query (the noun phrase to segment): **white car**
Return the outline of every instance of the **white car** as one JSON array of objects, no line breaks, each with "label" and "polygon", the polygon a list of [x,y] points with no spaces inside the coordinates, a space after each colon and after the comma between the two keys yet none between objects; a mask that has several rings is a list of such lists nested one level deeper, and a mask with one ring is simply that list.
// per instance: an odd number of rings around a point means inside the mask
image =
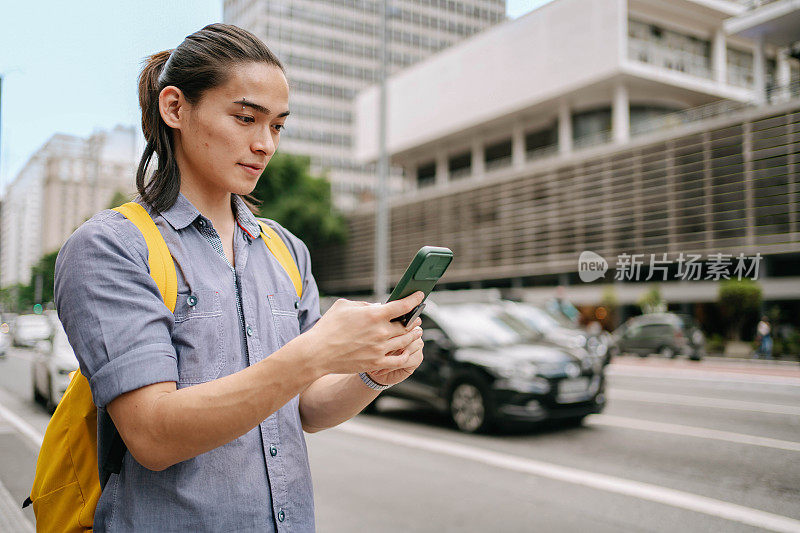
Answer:
[{"label": "white car", "polygon": [[14,322],[12,329],[13,346],[28,347],[33,347],[37,341],[48,339],[52,333],[52,327],[51,322],[46,315],[27,314],[18,316]]},{"label": "white car", "polygon": [[60,323],[56,323],[53,328],[54,332],[51,340],[38,341],[34,348],[34,356],[32,366],[33,397],[36,402],[44,405],[49,410],[53,411],[60,401],[69,383],[69,373],[79,369],[79,364],[69,343],[66,335]]}]

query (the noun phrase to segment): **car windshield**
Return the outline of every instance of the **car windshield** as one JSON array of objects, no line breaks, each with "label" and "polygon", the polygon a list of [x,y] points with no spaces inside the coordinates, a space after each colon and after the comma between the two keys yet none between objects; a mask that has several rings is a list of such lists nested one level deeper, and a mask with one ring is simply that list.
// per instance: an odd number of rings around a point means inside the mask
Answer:
[{"label": "car windshield", "polygon": [[458,346],[488,347],[518,344],[525,342],[538,334],[504,311],[500,307],[492,305],[464,304],[440,306],[436,318],[446,332]]},{"label": "car windshield", "polygon": [[533,306],[525,304],[516,304],[512,307],[509,307],[509,312],[517,318],[525,323],[529,327],[539,332],[545,332],[551,330],[560,326],[559,322],[545,311]]}]

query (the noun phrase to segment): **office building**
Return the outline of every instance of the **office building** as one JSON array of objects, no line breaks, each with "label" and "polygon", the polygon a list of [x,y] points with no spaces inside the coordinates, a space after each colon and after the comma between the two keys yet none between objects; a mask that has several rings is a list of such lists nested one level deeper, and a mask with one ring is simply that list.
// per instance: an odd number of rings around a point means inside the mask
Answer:
[{"label": "office building", "polygon": [[[456,257],[440,288],[512,288],[525,297],[553,294],[555,285],[567,285],[567,295],[578,303],[599,303],[607,284],[613,284],[621,304],[632,304],[655,280],[645,263],[639,285],[634,279],[614,279],[626,255],[639,254],[648,264],[652,256],[671,262],[660,289],[669,302],[715,301],[719,279],[674,280],[681,254],[698,254],[707,270],[714,254],[763,258],[758,276],[767,300],[800,300],[800,249],[798,161],[800,157],[800,72],[790,41],[769,33],[794,19],[796,11],[761,26],[762,38],[727,21],[750,17],[754,8],[739,2],[694,0],[556,0],[516,20],[506,22],[398,73],[390,79],[388,151],[412,190],[391,200],[390,278],[395,281],[422,243],[452,247]],[[324,250],[325,260],[314,265],[321,288],[333,294],[370,293],[373,274],[374,205],[366,205],[348,216],[351,238],[345,247]],[[376,87],[361,92],[356,103],[356,153],[363,162],[377,159]],[[609,261],[605,278],[586,284],[579,278],[578,261],[583,251],[592,251]]]},{"label": "office building", "polygon": [[135,192],[135,170],[144,145],[140,135],[133,127],[118,126],[110,131],[97,131],[87,138],[55,133],[39,150],[34,153],[7,189],[4,199],[0,230],[3,245],[0,251],[0,286],[4,287],[16,283],[29,284],[31,267],[45,254],[58,250],[75,229],[94,214],[108,207],[116,192],[120,192],[132,198]]},{"label": "office building", "polygon": [[[379,82],[381,69],[381,22],[383,1],[377,0],[224,0],[223,22],[237,25],[258,35],[283,62],[291,88],[290,101],[291,116],[282,135],[279,151],[312,156],[312,171],[326,174],[331,181],[334,204],[343,209],[350,209],[373,197],[377,182],[375,164],[361,165],[353,160],[353,100],[358,91]],[[396,72],[477,33],[505,19],[505,0],[479,0],[457,1],[433,0],[392,0],[388,27],[388,72]],[[395,174],[390,183],[392,191],[401,191],[405,183]]]}]

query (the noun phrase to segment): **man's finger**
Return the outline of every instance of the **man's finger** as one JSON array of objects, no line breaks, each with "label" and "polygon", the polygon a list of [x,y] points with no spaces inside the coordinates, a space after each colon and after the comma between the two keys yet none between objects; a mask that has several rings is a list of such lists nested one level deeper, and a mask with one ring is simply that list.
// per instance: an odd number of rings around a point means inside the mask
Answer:
[{"label": "man's finger", "polygon": [[407,297],[384,304],[383,309],[386,317],[391,320],[409,313],[421,303],[424,299],[425,294],[421,291],[417,291]]}]

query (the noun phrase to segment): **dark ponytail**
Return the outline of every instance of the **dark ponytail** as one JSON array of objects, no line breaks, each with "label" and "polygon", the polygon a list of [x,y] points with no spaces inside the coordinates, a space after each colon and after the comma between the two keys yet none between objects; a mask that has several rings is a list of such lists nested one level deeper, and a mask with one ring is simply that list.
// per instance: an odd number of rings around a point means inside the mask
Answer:
[{"label": "dark ponytail", "polygon": [[[194,105],[199,101],[205,91],[226,83],[232,66],[247,62],[263,62],[284,69],[281,63],[260,39],[248,31],[232,25],[217,23],[208,25],[187,37],[177,48],[156,53],[148,57],[140,74],[138,83],[139,101],[142,114],[142,130],[146,143],[136,174],[137,189],[143,200],[160,212],[167,210],[176,202],[180,189],[180,173],[174,154],[172,131],[161,118],[158,100],[161,90],[170,85],[179,88],[188,102]],[[243,199],[251,211],[256,212],[259,201],[248,194]],[[157,157],[158,167],[147,181],[147,171],[154,153]]]}]

